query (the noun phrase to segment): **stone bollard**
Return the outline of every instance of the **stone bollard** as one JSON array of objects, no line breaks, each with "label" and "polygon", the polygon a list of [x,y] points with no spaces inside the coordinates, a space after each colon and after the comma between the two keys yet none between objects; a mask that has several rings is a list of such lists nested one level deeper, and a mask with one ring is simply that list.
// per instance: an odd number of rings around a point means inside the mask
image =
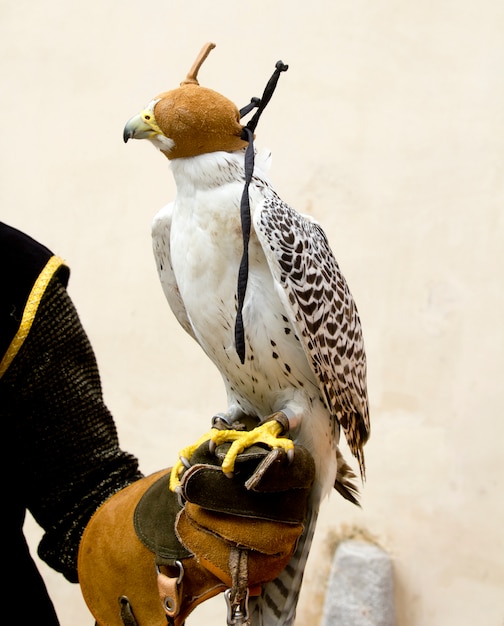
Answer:
[{"label": "stone bollard", "polygon": [[396,616],[394,600],[394,588],[392,564],[389,555],[375,544],[359,540],[346,540],[340,543],[335,553],[325,598],[321,626],[396,626]]}]

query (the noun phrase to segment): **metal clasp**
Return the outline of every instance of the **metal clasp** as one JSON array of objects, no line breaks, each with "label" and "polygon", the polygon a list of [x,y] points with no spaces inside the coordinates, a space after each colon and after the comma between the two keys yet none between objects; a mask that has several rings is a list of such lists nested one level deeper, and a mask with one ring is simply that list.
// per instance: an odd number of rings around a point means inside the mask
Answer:
[{"label": "metal clasp", "polygon": [[227,606],[227,626],[250,626],[248,605],[249,595],[249,590],[247,589],[244,598],[241,600],[232,600],[231,595],[232,589],[227,589],[224,593]]}]

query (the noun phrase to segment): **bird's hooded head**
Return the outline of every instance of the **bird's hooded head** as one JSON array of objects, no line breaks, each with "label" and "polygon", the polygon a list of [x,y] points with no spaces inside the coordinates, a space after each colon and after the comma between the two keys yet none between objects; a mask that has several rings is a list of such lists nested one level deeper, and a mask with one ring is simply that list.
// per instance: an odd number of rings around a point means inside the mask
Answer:
[{"label": "bird's hooded head", "polygon": [[198,70],[216,44],[209,43],[204,46],[186,78],[178,88],[162,93],[152,100],[144,110],[130,119],[124,129],[124,141],[131,139],[148,139],[170,159],[195,156],[216,151],[235,151],[247,146],[248,141],[242,138],[243,127],[240,123],[240,111],[231,101],[213,90],[200,86],[197,79]]}]

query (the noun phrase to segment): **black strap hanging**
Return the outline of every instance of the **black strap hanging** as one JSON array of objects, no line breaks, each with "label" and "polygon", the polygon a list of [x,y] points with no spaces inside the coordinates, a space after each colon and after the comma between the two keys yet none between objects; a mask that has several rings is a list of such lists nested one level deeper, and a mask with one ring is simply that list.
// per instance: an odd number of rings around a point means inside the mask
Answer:
[{"label": "black strap hanging", "polygon": [[255,108],[258,109],[249,122],[245,125],[242,131],[242,139],[248,142],[245,154],[245,183],[240,206],[243,241],[243,253],[238,273],[237,296],[237,314],[235,324],[235,344],[236,350],[242,364],[245,362],[245,335],[242,312],[248,279],[249,262],[248,255],[248,247],[250,236],[251,222],[249,188],[254,169],[254,150],[253,139],[256,126],[263,111],[269,102],[274,92],[281,72],[286,72],[289,66],[278,60],[273,74],[266,85],[262,98],[252,98],[250,103],[240,110],[240,118]]}]

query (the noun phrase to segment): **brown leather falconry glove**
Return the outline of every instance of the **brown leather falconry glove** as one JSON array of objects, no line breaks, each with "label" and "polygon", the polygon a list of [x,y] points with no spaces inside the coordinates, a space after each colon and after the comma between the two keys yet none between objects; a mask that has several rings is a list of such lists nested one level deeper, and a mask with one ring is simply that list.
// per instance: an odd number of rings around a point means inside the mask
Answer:
[{"label": "brown leather falconry glove", "polygon": [[200,447],[191,459],[191,465],[182,476],[180,494],[173,493],[168,487],[170,469],[162,470],[135,483],[114,496],[97,511],[84,533],[79,552],[79,578],[84,597],[98,624],[110,626],[159,626],[167,624],[181,626],[197,604],[224,591],[228,605],[228,624],[246,624],[247,596],[260,594],[261,585],[274,579],[287,564],[294,551],[305,520],[309,495],[314,476],[314,460],[304,448],[296,446],[293,462],[289,462],[285,453],[278,449],[270,451],[256,445],[238,456],[233,477],[227,478],[219,467],[230,444],[224,444],[211,453],[207,442]]}]

